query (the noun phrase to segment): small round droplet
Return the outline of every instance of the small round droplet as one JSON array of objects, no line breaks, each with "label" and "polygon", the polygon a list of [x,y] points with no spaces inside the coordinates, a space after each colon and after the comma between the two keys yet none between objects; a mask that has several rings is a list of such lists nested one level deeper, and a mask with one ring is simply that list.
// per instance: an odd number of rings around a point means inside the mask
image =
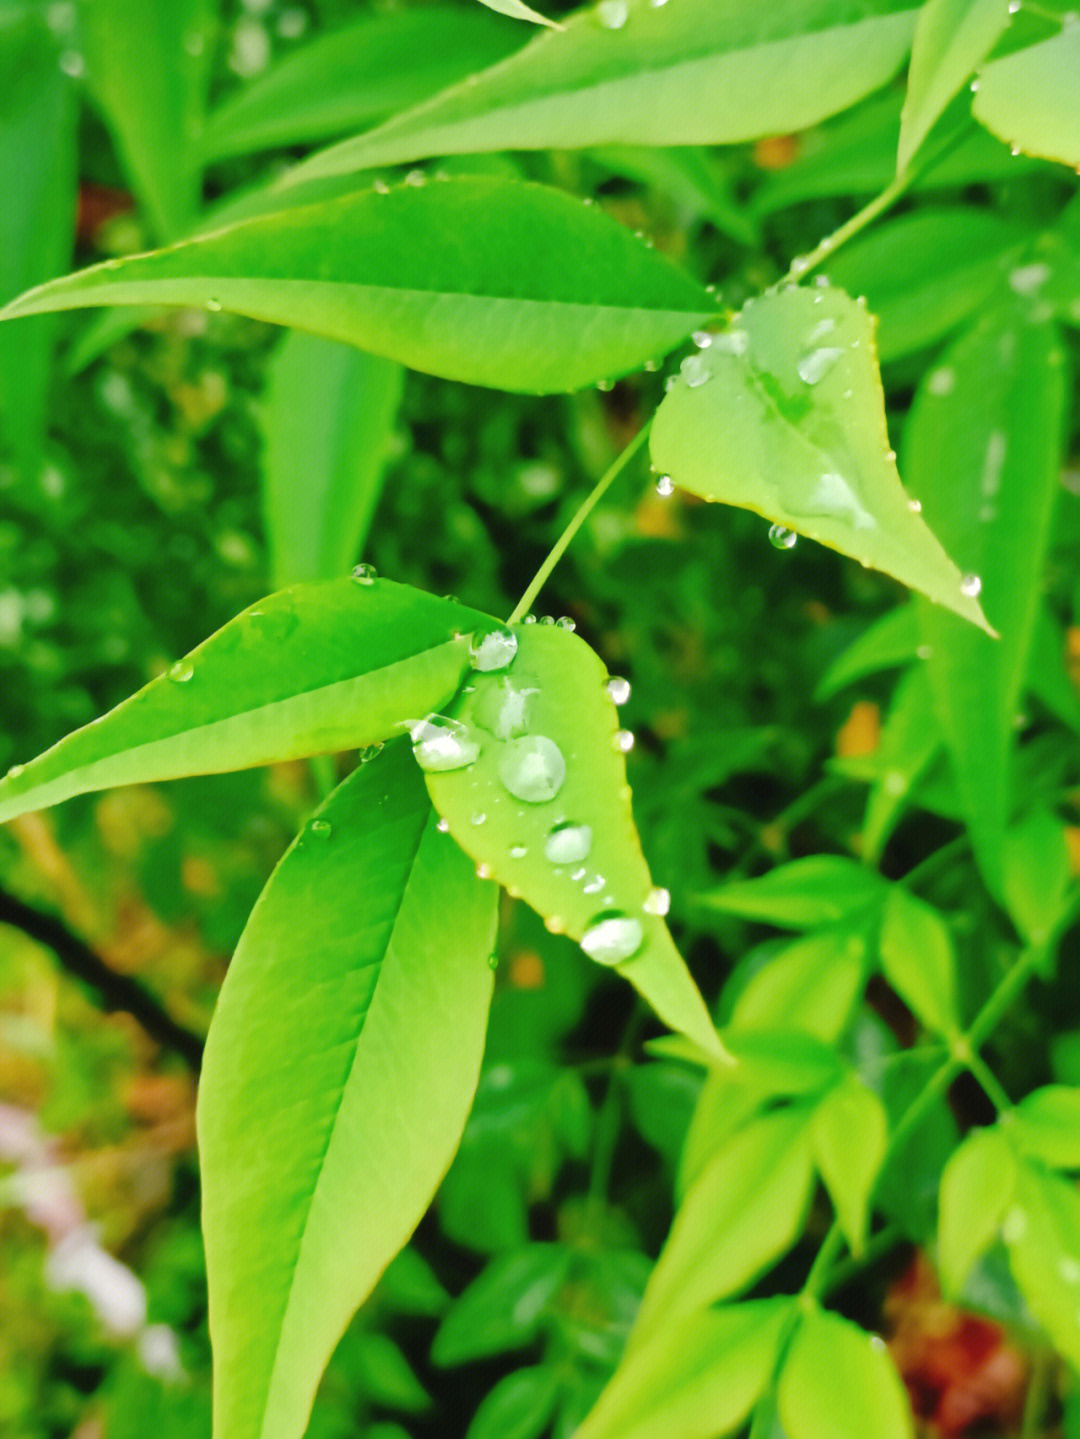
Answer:
[{"label": "small round droplet", "polygon": [[616,732],[613,740],[614,746],[618,751],[624,754],[628,753],[633,749],[635,740],[633,733],[630,731],[621,729]]},{"label": "small round droplet", "polygon": [[797,544],[798,536],[795,531],[779,524],[773,524],[768,531],[768,537],[771,544],[777,549],[790,550]]},{"label": "small round droplet", "polygon": [[170,668],[168,672],[168,678],[175,683],[188,683],[194,676],[194,667],[190,660],[185,658],[176,661]]},{"label": "small round droplet", "polygon": [[671,896],[668,889],[661,887],[653,887],[643,904],[643,911],[649,914],[661,917],[665,916],[670,912]]},{"label": "small round droplet", "polygon": [[571,880],[576,883],[581,881],[586,877],[587,871],[583,865],[571,871],[569,876]]},{"label": "small round droplet", "polygon": [[554,626],[555,622],[555,618],[550,615],[543,615],[540,617],[539,624],[547,626]]},{"label": "small round droplet", "polygon": [[587,857],[592,847],[593,833],[591,826],[570,821],[566,821],[554,826],[547,836],[544,848],[545,856],[550,863],[558,865],[578,863]]},{"label": "small round droplet", "polygon": [[603,965],[615,965],[632,957],[641,947],[644,936],[641,921],[617,911],[607,911],[597,916],[590,924],[581,940],[581,948],[594,961]]},{"label": "small round droplet", "polygon": [[556,622],[556,627],[572,633],[576,630],[576,623],[570,616],[560,616]]},{"label": "small round droplet", "polygon": [[498,767],[499,777],[505,787],[514,797],[530,803],[541,803],[549,801],[557,795],[565,780],[566,764],[561,751],[556,743],[545,736],[528,736],[509,742],[499,760]]},{"label": "small round droplet", "polygon": [[309,826],[309,830],[312,835],[320,838],[327,839],[332,835],[333,829],[332,823],[323,818],[317,818],[312,820]]},{"label": "small round droplet", "polygon": [[694,345],[699,349],[707,349],[713,344],[713,333],[707,331],[699,330],[693,332],[691,337]]},{"label": "small round droplet", "polygon": [[528,848],[523,845],[513,845],[509,851],[510,857],[514,859],[520,859],[525,857],[528,853]]},{"label": "small round droplet", "polygon": [[479,755],[481,746],[468,726],[459,721],[436,714],[432,714],[412,728],[413,753],[421,767],[427,771],[438,772],[462,768],[472,763]]},{"label": "small round droplet", "polygon": [[495,971],[498,969],[499,963],[499,955],[493,951],[488,957],[487,963],[490,970]]},{"label": "small round droplet", "polygon": [[513,662],[518,650],[518,640],[516,635],[509,627],[501,626],[483,633],[474,634],[469,651],[471,668],[481,672],[490,672],[505,669]]},{"label": "small round droplet", "polygon": [[377,577],[377,571],[373,565],[366,563],[359,563],[352,571],[352,579],[358,584],[364,586],[371,586]]},{"label": "small round droplet", "polygon": [[448,819],[441,817],[437,822],[436,829],[437,827],[438,832],[445,834],[449,832],[450,827]]},{"label": "small round droplet", "polygon": [[628,680],[619,676],[610,676],[606,682],[605,687],[610,698],[616,706],[621,706],[629,700],[631,693],[631,686]]},{"label": "small round droplet", "polygon": [[480,811],[476,811],[470,817],[470,823],[475,827],[483,826],[487,821],[487,813]]},{"label": "small round droplet", "polygon": [[689,388],[697,388],[708,382],[712,375],[712,369],[704,354],[696,353],[685,358],[680,365],[680,373],[684,381]]},{"label": "small round droplet", "polygon": [[477,865],[475,871],[476,877],[482,880],[488,880],[491,876],[491,869],[489,865],[482,862]]},{"label": "small round droplet", "polygon": [[663,498],[667,498],[671,496],[675,488],[674,482],[670,476],[666,475],[661,475],[657,481],[655,486],[655,490],[658,495]]},{"label": "small round droplet", "polygon": [[973,574],[967,574],[963,576],[961,583],[961,591],[964,596],[971,598],[975,598],[980,594],[982,587],[982,582],[980,576]]},{"label": "small round droplet", "polygon": [[916,498],[909,498],[908,503],[908,507],[910,511],[916,514],[920,514],[922,510],[922,502]]},{"label": "small round droplet", "polygon": [[211,297],[206,302],[206,308],[208,311],[216,313],[221,311],[223,307],[221,302],[219,299]]}]

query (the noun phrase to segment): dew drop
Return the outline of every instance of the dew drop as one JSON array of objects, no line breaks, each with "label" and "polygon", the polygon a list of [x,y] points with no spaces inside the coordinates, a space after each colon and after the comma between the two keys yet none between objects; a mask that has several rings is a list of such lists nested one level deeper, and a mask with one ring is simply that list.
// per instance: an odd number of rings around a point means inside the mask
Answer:
[{"label": "dew drop", "polygon": [[524,625],[535,625],[537,622],[537,617],[533,614],[529,613],[522,617],[521,622]]},{"label": "dew drop", "polygon": [[518,640],[516,635],[509,627],[501,626],[484,633],[474,634],[469,647],[470,664],[473,669],[482,672],[498,671],[507,668],[515,658],[518,648]]},{"label": "dew drop", "polygon": [[748,353],[749,347],[749,334],[745,329],[733,328],[714,336],[713,348],[718,352],[738,356],[742,356]]},{"label": "dew drop", "polygon": [[779,524],[773,524],[768,531],[768,537],[771,544],[778,549],[790,550],[797,544],[798,536],[795,531]]},{"label": "dew drop", "polygon": [[485,863],[480,863],[476,866],[475,873],[477,878],[484,880],[491,878],[491,869],[489,865]]},{"label": "dew drop", "polygon": [[560,616],[556,622],[556,627],[572,633],[576,630],[576,623],[570,616]]},{"label": "dew drop", "polygon": [[503,785],[514,797],[532,803],[548,802],[557,795],[565,780],[566,764],[561,751],[556,743],[545,736],[529,736],[510,741],[499,760],[498,772]]},{"label": "dew drop", "polygon": [[606,884],[605,877],[597,872],[590,881],[583,886],[584,893],[589,894],[598,894],[603,890]]},{"label": "dew drop", "polygon": [[556,915],[549,915],[544,920],[544,927],[549,933],[556,934],[562,934],[565,930],[565,926],[561,917]]},{"label": "dew drop", "polygon": [[382,741],[362,748],[358,753],[358,760],[359,764],[363,765],[371,762],[381,754],[384,748]]},{"label": "dew drop", "polygon": [[206,302],[206,309],[211,312],[216,313],[221,311],[223,307],[221,302],[218,298],[211,297]]},{"label": "dew drop", "polygon": [[495,971],[498,969],[499,963],[498,953],[492,952],[488,957],[487,963],[490,970]]},{"label": "dew drop", "polygon": [[942,366],[931,372],[928,378],[927,387],[930,394],[939,397],[944,397],[951,393],[955,387],[956,377],[954,369],[947,366]]},{"label": "dew drop", "polygon": [[513,845],[509,851],[510,857],[514,859],[520,859],[525,857],[528,853],[528,848],[523,845]]},{"label": "dew drop", "polygon": [[[1051,273],[1049,265],[1042,263],[1034,263],[1013,269],[1009,274],[1008,279],[1010,287],[1016,294],[1026,297],[1036,294],[1049,278]],[[1019,153],[1018,146],[1013,153]]]},{"label": "dew drop", "polygon": [[378,178],[373,182],[372,188],[375,192],[381,195],[385,195],[390,193],[390,186],[384,179]]},{"label": "dew drop", "polygon": [[575,883],[579,882],[585,878],[587,871],[585,867],[581,866],[570,872],[570,879]]},{"label": "dew drop", "polygon": [[538,687],[524,683],[526,676],[520,676],[517,683],[507,675],[486,685],[477,702],[475,712],[477,723],[500,740],[510,740],[527,734],[530,726],[531,697],[538,692]]},{"label": "dew drop", "polygon": [[483,826],[487,821],[487,816],[485,812],[479,811],[473,813],[470,817],[470,823],[475,827]]},{"label": "dew drop", "polygon": [[1013,15],[1020,12],[1022,0],[1009,0],[1008,9],[1008,14]]},{"label": "dew drop", "polygon": [[961,591],[966,597],[973,598],[977,597],[980,593],[982,588],[982,582],[980,576],[973,574],[967,574],[963,576],[961,583]]},{"label": "dew drop", "polygon": [[703,354],[697,353],[686,357],[680,365],[680,373],[684,381],[689,388],[696,388],[705,384],[711,377],[712,371],[708,361]]},{"label": "dew drop", "polygon": [[317,818],[312,820],[309,826],[309,830],[311,834],[323,839],[327,839],[332,835],[333,827],[331,822],[323,818]]},{"label": "dew drop", "polygon": [[373,565],[366,563],[360,563],[353,568],[351,575],[352,579],[358,584],[364,586],[371,586],[377,578],[377,571]]},{"label": "dew drop", "polygon": [[635,737],[631,731],[621,729],[615,732],[613,739],[614,746],[620,753],[627,754],[634,748]]},{"label": "dew drop", "polygon": [[541,625],[552,626],[555,624],[555,618],[550,615],[541,615],[539,622]]},{"label": "dew drop", "polygon": [[714,337],[711,332],[701,330],[693,331],[691,338],[694,345],[699,349],[707,349],[712,345]]},{"label": "dew drop", "polygon": [[471,764],[479,755],[481,746],[468,726],[461,722],[438,714],[432,714],[412,727],[413,753],[422,769],[433,772],[454,770]]},{"label": "dew drop", "polygon": [[581,948],[594,961],[603,965],[615,965],[632,957],[641,947],[643,940],[643,928],[641,922],[618,911],[607,911],[599,915],[590,923],[581,940]]},{"label": "dew drop", "polygon": [[445,834],[449,832],[450,827],[448,819],[441,817],[437,822],[436,829],[437,827],[438,832]]},{"label": "dew drop", "polygon": [[592,846],[593,830],[589,825],[566,821],[554,826],[549,833],[545,842],[544,853],[547,860],[555,865],[575,864],[587,858]]},{"label": "dew drop", "polygon": [[629,8],[627,0],[601,0],[596,9],[596,17],[603,28],[611,30],[618,30],[624,27],[628,18]]},{"label": "dew drop", "polygon": [[655,487],[656,492],[661,498],[666,498],[671,496],[675,488],[674,482],[670,476],[666,475],[662,475],[657,481]]},{"label": "dew drop", "polygon": [[669,890],[662,887],[653,887],[643,904],[643,911],[649,914],[661,917],[665,916],[670,912],[671,898]]},{"label": "dew drop", "polygon": [[833,346],[831,347],[818,347],[808,352],[798,361],[797,370],[800,379],[809,386],[817,385],[832,369],[843,353],[841,348]]},{"label": "dew drop", "polygon": [[920,514],[922,511],[922,502],[916,498],[909,498],[908,503],[908,507],[910,511],[916,514]]},{"label": "dew drop", "polygon": [[809,257],[802,255],[797,255],[792,260],[789,268],[792,276],[798,276],[806,272],[810,265]]},{"label": "dew drop", "polygon": [[924,644],[918,646],[916,650],[916,657],[921,660],[926,661],[932,657],[933,653],[933,647],[929,645]]},{"label": "dew drop", "polygon": [[621,706],[629,700],[631,693],[631,683],[626,679],[619,676],[610,676],[606,682],[605,687],[610,698],[616,706]]},{"label": "dew drop", "polygon": [[419,188],[427,185],[427,174],[421,169],[417,168],[409,171],[405,177],[404,182],[407,186]]},{"label": "dew drop", "polygon": [[176,661],[170,668],[168,672],[168,678],[175,683],[188,683],[194,676],[194,667],[190,660],[185,658]]}]

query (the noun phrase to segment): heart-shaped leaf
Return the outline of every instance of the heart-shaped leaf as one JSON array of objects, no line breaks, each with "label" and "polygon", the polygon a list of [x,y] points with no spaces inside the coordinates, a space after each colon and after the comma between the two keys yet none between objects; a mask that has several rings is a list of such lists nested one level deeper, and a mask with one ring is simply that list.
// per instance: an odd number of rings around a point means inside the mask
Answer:
[{"label": "heart-shaped leaf", "polygon": [[902,487],[888,439],[871,315],[841,291],[831,287],[788,287],[748,302],[727,331],[683,363],[680,379],[659,407],[651,434],[653,462],[679,485],[707,498],[755,510],[785,530],[782,541],[801,533],[884,572],[984,628],[989,628],[976,598],[978,584],[959,573]]}]

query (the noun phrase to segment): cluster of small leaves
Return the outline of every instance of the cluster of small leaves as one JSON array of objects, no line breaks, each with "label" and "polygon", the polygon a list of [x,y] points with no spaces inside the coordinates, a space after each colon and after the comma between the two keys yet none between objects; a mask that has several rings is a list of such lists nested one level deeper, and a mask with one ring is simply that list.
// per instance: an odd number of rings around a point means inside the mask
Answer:
[{"label": "cluster of small leaves", "polygon": [[[711,1437],[742,1428],[810,1439],[836,1432],[838,1392],[852,1436],[910,1434],[910,1406],[881,1343],[825,1305],[840,1248],[862,1260],[884,1228],[935,1248],[946,1285],[957,1295],[1000,1243],[1016,1290],[1057,1351],[1079,1368],[1080,1199],[1061,1173],[1078,1170],[1076,1089],[1044,1084],[1014,1107],[980,1053],[1028,977],[1050,977],[1076,902],[1060,805],[1074,766],[1051,765],[1017,709],[1033,697],[1052,741],[1080,727],[1077,700],[1059,665],[1061,618],[1042,595],[1069,427],[1069,328],[1080,322],[1080,203],[1061,166],[1077,167],[1079,32],[1072,16],[985,0],[718,6],[711,0],[606,0],[556,23],[517,2],[367,13],[310,41],[209,107],[219,15],[212,0],[169,0],[136,25],[119,0],[86,0],[61,16],[13,1],[0,9],[4,176],[21,176],[26,154],[61,156],[22,183],[0,279],[0,434],[14,479],[39,483],[57,311],[109,306],[68,357],[79,370],[159,305],[225,312],[293,328],[269,365],[262,505],[276,594],[251,604],[146,687],[0,781],[0,821],[101,789],[359,750],[361,762],[318,806],[267,883],[235,952],[211,1028],[198,1107],[217,1434],[297,1439],[340,1335],[427,1211],[464,1135],[461,1164],[441,1203],[459,1234],[484,1168],[500,1150],[473,1114],[491,1000],[500,886],[629,982],[669,1030],[662,1073],[700,1091],[682,1150],[655,1120],[639,1122],[677,1167],[675,1223],[647,1280],[637,1253],[603,1263],[563,1237],[497,1256],[445,1315],[431,1357],[446,1367],[540,1343],[546,1359],[503,1378],[478,1411],[469,1434]],[[917,592],[863,633],[822,678],[821,694],[902,667],[878,745],[836,760],[837,777],[870,784],[859,861],[819,855],[683,899],[705,931],[740,919],[803,932],[735,971],[722,996],[718,1031],[664,920],[671,896],[653,884],[631,813],[618,680],[570,625],[513,623],[350,566],[373,524],[408,370],[531,396],[567,393],[655,368],[693,337],[647,433],[662,485],[764,516],[782,549],[804,535]],[[883,192],[761,293],[749,270],[724,304],[709,285],[590,202],[501,157],[567,149],[627,180],[654,183],[739,246],[800,199]],[[955,916],[876,868],[906,814],[917,810],[961,823],[1010,965],[959,964]],[[67,262],[77,149],[72,81],[82,77],[156,248],[51,279]],[[742,204],[711,150],[812,128],[823,142]],[[334,141],[290,168],[203,207],[206,174],[227,160]],[[380,1372],[399,1411],[426,1402],[405,1360],[386,1335],[349,1331],[356,1365]],[[801,1288],[770,1276],[805,1236],[820,1179],[836,1219]],[[958,192],[1032,163],[1039,205],[976,209]],[[984,1087],[998,1121],[961,1140],[942,1095],[966,1071]],[[871,978],[899,1001],[923,1042],[911,1054],[865,1023]],[[558,1151],[584,1158],[589,1099],[572,1085],[552,1122]],[[898,457],[890,447],[881,363],[913,394]],[[906,190],[953,192],[846,242]],[[613,482],[647,436],[643,430],[602,482]],[[906,88],[876,99],[911,57]],[[520,1208],[499,1220],[524,1239]],[[882,173],[883,134],[898,154]]]}]

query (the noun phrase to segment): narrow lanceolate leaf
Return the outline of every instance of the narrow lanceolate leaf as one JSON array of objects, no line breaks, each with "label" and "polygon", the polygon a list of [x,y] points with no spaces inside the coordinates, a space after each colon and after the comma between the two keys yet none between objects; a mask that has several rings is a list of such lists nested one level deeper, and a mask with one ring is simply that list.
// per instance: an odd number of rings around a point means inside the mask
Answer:
[{"label": "narrow lanceolate leaf", "polygon": [[400,742],[357,771],[332,795],[284,858],[253,911],[228,973],[211,1028],[199,1094],[198,1121],[215,1379],[215,1433],[234,1439],[300,1439],[323,1368],[347,1323],[417,1224],[452,1158],[468,1113],[479,1072],[493,978],[488,962],[496,926],[495,890],[479,884],[467,859],[438,830],[406,744]]},{"label": "narrow lanceolate leaf", "polygon": [[974,1130],[952,1154],[942,1174],[939,1205],[937,1263],[945,1290],[950,1296],[959,1297],[974,1266],[998,1236],[1003,1221],[1013,1202],[1017,1166],[1014,1150],[999,1127]]},{"label": "narrow lanceolate leaf", "polygon": [[578,940],[591,959],[617,968],[671,1029],[682,1032],[715,1058],[722,1052],[706,1007],[664,923],[667,892],[653,887],[632,817],[616,708],[605,687],[606,672],[598,657],[579,637],[554,626],[532,625],[495,630],[476,658],[480,668],[453,712],[452,728],[436,726],[436,732],[415,731],[417,759],[425,766],[432,800],[459,844],[491,876],[542,914],[550,928]]},{"label": "narrow lanceolate leaf", "polygon": [[[1035,628],[1058,479],[1066,388],[1063,349],[1054,326],[1032,308],[1034,302],[1019,294],[993,308],[951,348],[919,388],[905,431],[904,473],[929,522],[969,577],[968,588],[979,588],[989,621],[1001,630],[995,643],[935,608],[920,604],[921,637],[927,649],[925,668],[976,855],[989,884],[1001,891],[1004,834],[1012,805],[1011,759],[1016,739],[1015,721]],[[1027,281],[1021,272],[1015,282],[1022,289]]]},{"label": "narrow lanceolate leaf", "polygon": [[200,198],[199,136],[213,51],[216,6],[206,0],[82,0],[78,4],[81,40],[89,88],[108,125],[122,163],[158,241],[177,237],[194,215]]},{"label": "narrow lanceolate leaf", "polygon": [[679,485],[706,498],[754,510],[786,530],[814,539],[888,574],[986,629],[986,622],[975,596],[967,592],[962,576],[903,489],[888,442],[883,395],[875,353],[873,320],[865,310],[836,288],[787,288],[748,302],[724,334],[716,336],[710,348],[685,360],[679,382],[665,397],[656,415],[650,440],[653,463]]},{"label": "narrow lanceolate leaf", "polygon": [[973,110],[975,117],[1002,140],[1028,154],[1080,167],[1080,89],[1075,80],[1080,71],[1080,24],[1068,15],[1060,34],[990,63],[981,73]]},{"label": "narrow lanceolate leaf", "polygon": [[446,154],[522,149],[575,148],[602,144],[665,145],[730,143],[802,129],[844,109],[886,82],[901,65],[911,42],[916,11],[899,0],[876,0],[868,6],[848,0],[810,0],[797,6],[717,5],[714,0],[689,0],[659,7],[648,0],[607,0],[572,17],[561,32],[548,31],[516,55],[364,135],[331,148],[298,167],[296,177],[346,171]]},{"label": "narrow lanceolate leaf", "polygon": [[1,318],[83,306],[154,303],[224,309],[347,342],[429,373],[495,388],[540,393],[566,392],[636,368],[670,350],[708,317],[714,305],[696,281],[605,215],[552,188],[488,177],[469,177],[423,185],[404,183],[262,217],[154,253],[99,265],[30,292],[0,314]]},{"label": "narrow lanceolate leaf", "polygon": [[888,1121],[883,1101],[853,1074],[836,1086],[817,1104],[812,1123],[812,1138],[815,1161],[831,1198],[840,1224],[855,1256],[862,1255],[869,1225],[871,1196],[887,1150]]},{"label": "narrow lanceolate leaf", "polygon": [[906,100],[903,108],[897,170],[902,175],[945,108],[985,58],[1010,22],[1009,0],[932,0],[921,9],[913,43]]},{"label": "narrow lanceolate leaf", "polygon": [[0,822],[87,791],[127,784],[224,771],[370,744],[399,733],[401,720],[437,707],[453,695],[468,665],[468,640],[459,632],[491,622],[481,614],[382,579],[361,585],[348,578],[319,586],[296,586],[249,608],[161,676],[104,717],[70,735],[34,761],[14,769],[0,784]]},{"label": "narrow lanceolate leaf", "polygon": [[502,59],[521,46],[527,35],[478,9],[436,4],[365,14],[334,30],[319,34],[234,91],[208,115],[201,142],[202,155],[209,161],[270,148],[323,142],[353,132],[422,101],[455,82]]},{"label": "narrow lanceolate leaf", "polygon": [[[26,288],[68,268],[74,234],[77,162],[76,131],[77,108],[71,80],[60,69],[57,46],[42,14],[23,13],[0,19],[0,191],[4,196],[3,242],[0,246],[0,301],[8,300]],[[38,468],[42,453],[55,324],[47,319],[23,320],[0,335],[0,456],[26,474]]]},{"label": "narrow lanceolate leaf", "polygon": [[694,1314],[655,1333],[651,1340],[621,1364],[585,1423],[576,1431],[576,1439],[705,1439],[715,1439],[741,1428],[770,1381],[785,1328],[794,1306],[788,1299],[767,1299]]},{"label": "narrow lanceolate leaf", "polygon": [[856,1325],[831,1313],[815,1309],[802,1322],[784,1362],[777,1388],[777,1407],[787,1439],[912,1439],[914,1432],[911,1410],[906,1391],[882,1341],[874,1339]]},{"label": "narrow lanceolate leaf", "polygon": [[702,897],[702,903],[712,909],[784,928],[800,929],[836,923],[880,904],[888,892],[888,886],[877,873],[853,860],[840,856],[816,855],[778,866],[758,878],[730,883]]},{"label": "narrow lanceolate leaf", "polygon": [[560,30],[561,26],[522,3],[522,0],[479,0],[483,4],[492,10],[512,18],[522,20]]},{"label": "narrow lanceolate leaf", "polygon": [[286,336],[271,362],[265,405],[262,503],[272,578],[277,586],[327,579],[345,573],[358,558],[379,498],[403,386],[404,372],[396,363],[317,337],[294,331]]}]

